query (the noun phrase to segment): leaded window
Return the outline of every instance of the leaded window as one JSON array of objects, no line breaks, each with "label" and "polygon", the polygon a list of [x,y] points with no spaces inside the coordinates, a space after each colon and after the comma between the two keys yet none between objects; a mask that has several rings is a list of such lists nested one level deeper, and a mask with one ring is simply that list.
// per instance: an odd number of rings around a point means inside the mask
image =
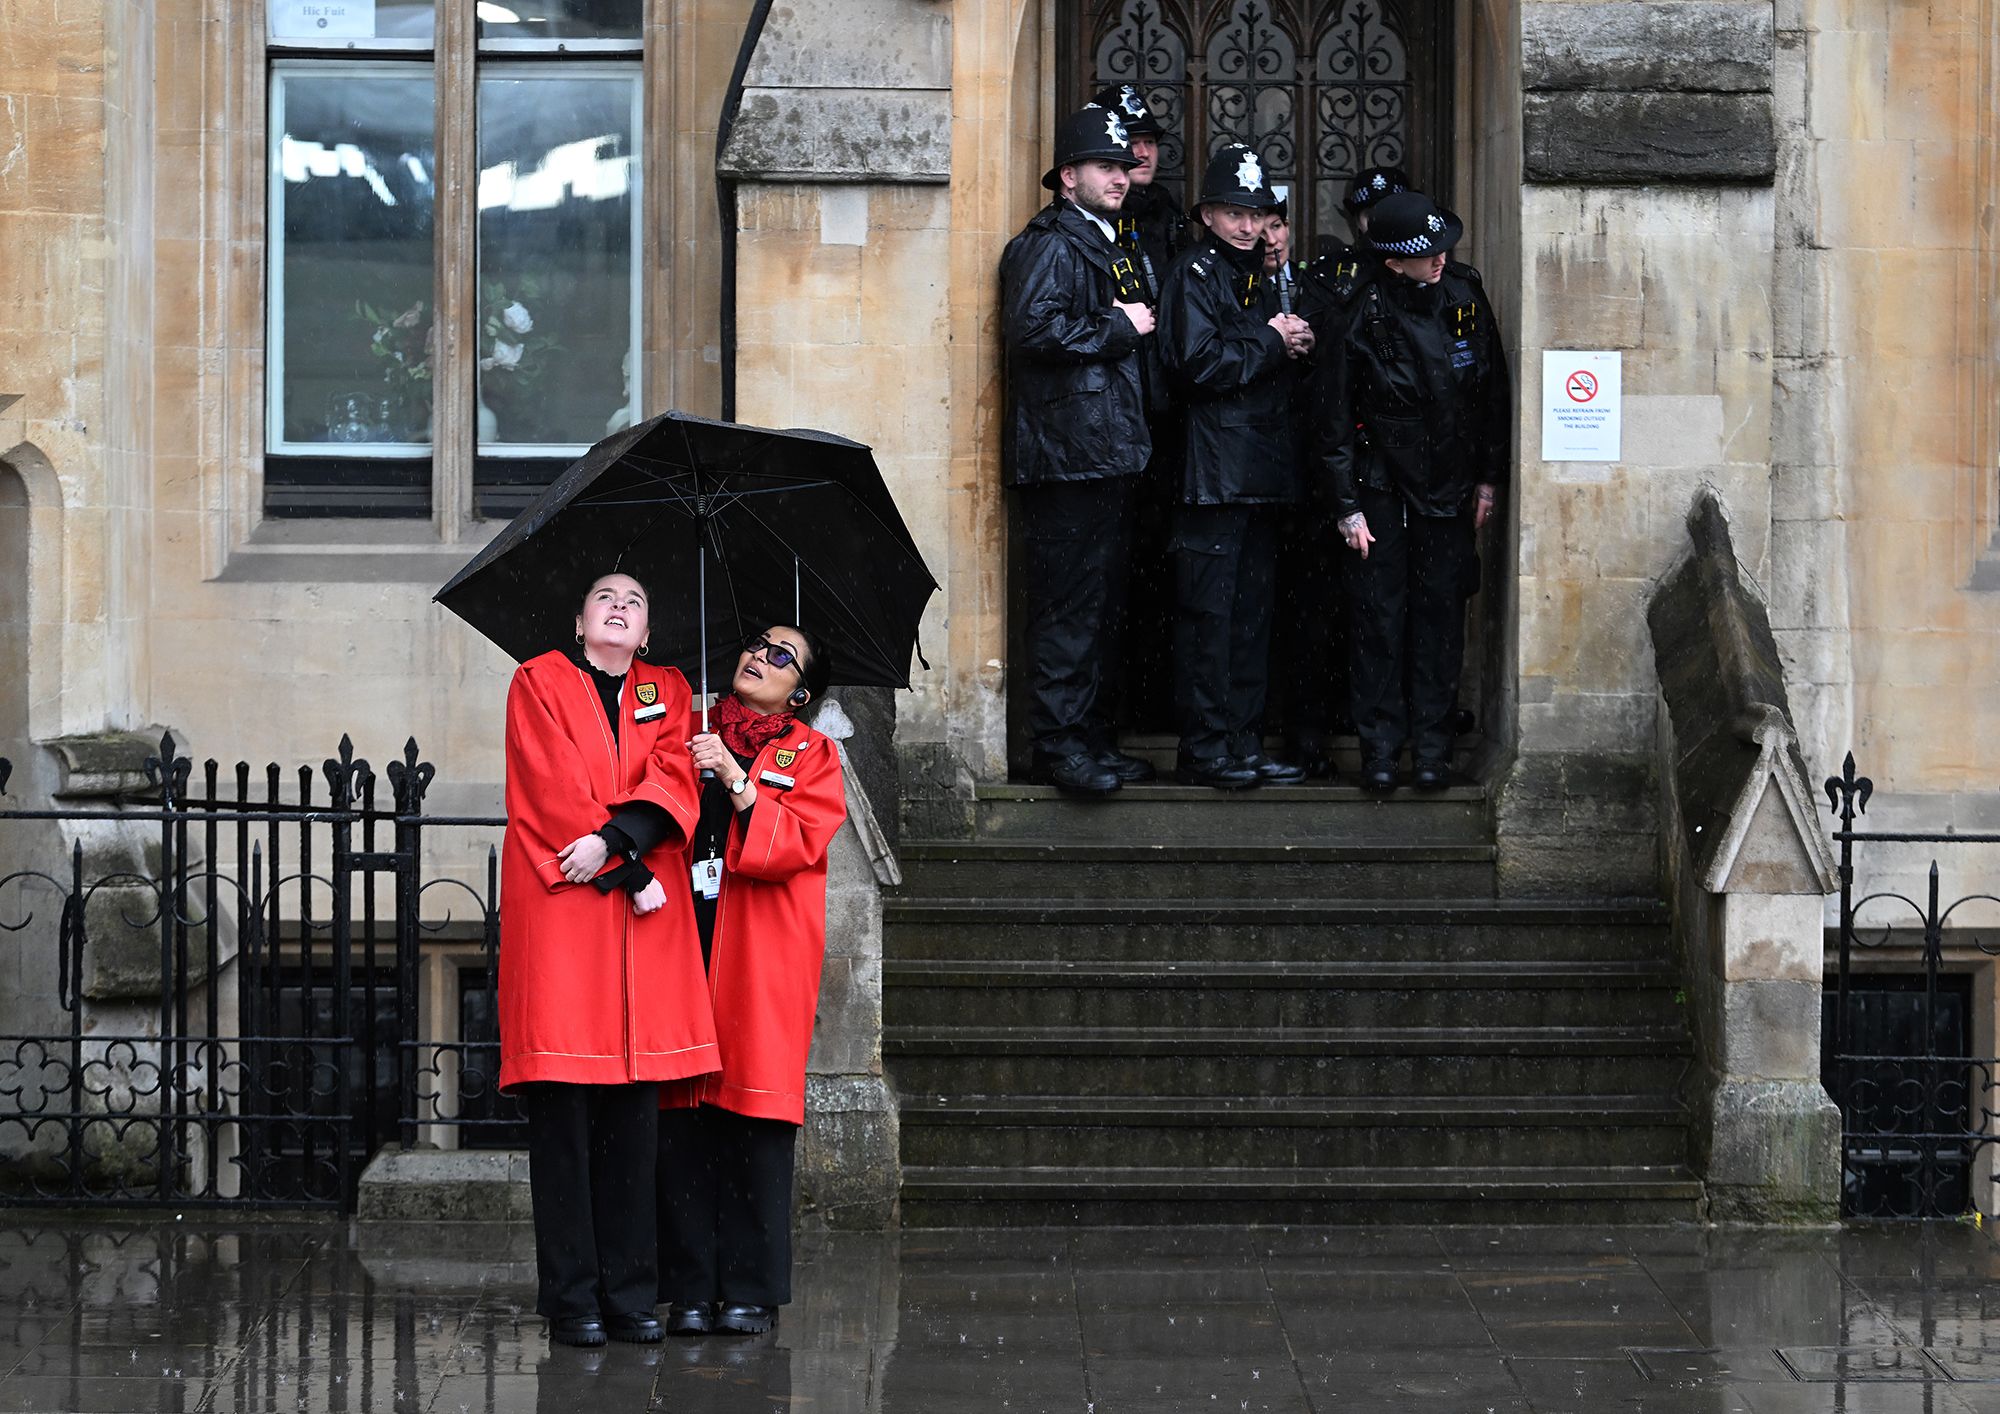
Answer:
[{"label": "leaded window", "polygon": [[1409,0],[1080,0],[1065,35],[1059,108],[1071,110],[1107,84],[1138,83],[1168,131],[1162,143],[1161,178],[1191,200],[1207,156],[1230,141],[1247,141],[1261,153],[1273,182],[1292,190],[1296,249],[1307,253],[1316,237],[1347,237],[1339,196],[1345,179],[1364,166],[1398,164],[1434,193],[1448,190],[1447,56],[1443,39],[1448,7]]}]

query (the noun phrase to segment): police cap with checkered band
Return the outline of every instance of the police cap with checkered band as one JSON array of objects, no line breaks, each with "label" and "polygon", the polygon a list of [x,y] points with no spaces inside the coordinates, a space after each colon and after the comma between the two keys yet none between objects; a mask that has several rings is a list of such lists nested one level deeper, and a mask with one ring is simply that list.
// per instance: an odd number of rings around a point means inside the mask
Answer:
[{"label": "police cap with checkered band", "polygon": [[1405,169],[1394,166],[1376,166],[1367,168],[1356,174],[1343,191],[1342,204],[1350,218],[1387,197],[1410,190],[1414,184]]},{"label": "police cap with checkered band", "polygon": [[1463,234],[1463,224],[1456,215],[1439,207],[1430,197],[1418,192],[1405,192],[1386,197],[1371,207],[1369,228],[1363,239],[1374,252],[1385,257],[1421,257],[1448,251],[1457,245]]},{"label": "police cap with checkered band", "polygon": [[1106,88],[1093,97],[1091,105],[1118,112],[1130,136],[1162,137],[1165,130],[1137,87],[1130,83]]},{"label": "police cap with checkered band", "polygon": [[1140,164],[1131,149],[1130,134],[1119,112],[1092,104],[1071,115],[1063,121],[1056,135],[1054,163],[1042,179],[1042,186],[1051,191],[1061,190],[1060,170],[1063,166],[1094,159],[1108,160],[1130,168]]},{"label": "police cap with checkered band", "polygon": [[1243,143],[1230,143],[1218,150],[1208,162],[1194,211],[1207,204],[1224,204],[1259,210],[1276,206],[1280,199],[1268,179],[1262,160],[1253,149]]}]

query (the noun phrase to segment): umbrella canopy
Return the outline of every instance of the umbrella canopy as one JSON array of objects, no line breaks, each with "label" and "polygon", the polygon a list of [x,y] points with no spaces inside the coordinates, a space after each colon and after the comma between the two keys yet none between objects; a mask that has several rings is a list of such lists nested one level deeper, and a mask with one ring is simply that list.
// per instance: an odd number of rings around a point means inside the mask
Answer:
[{"label": "umbrella canopy", "polygon": [[832,654],[836,684],[905,687],[920,616],[936,585],[883,482],[868,447],[825,432],[755,428],[670,411],[607,438],[580,458],[441,589],[435,598],[520,661],[570,644],[583,595],[595,579],[614,570],[632,575],[650,590],[651,661],[672,663],[698,682],[704,662],[727,677],[742,639],[775,623],[792,623],[816,635]]}]

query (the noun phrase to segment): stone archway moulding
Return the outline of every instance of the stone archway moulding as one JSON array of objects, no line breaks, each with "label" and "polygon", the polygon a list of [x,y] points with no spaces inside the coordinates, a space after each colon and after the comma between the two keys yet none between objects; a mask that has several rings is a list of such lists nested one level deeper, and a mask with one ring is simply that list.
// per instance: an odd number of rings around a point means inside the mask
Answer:
[{"label": "stone archway moulding", "polygon": [[65,541],[62,519],[64,505],[59,479],[47,456],[31,442],[21,441],[0,455],[0,475],[13,474],[24,487],[28,519],[26,583],[28,641],[27,728],[31,740],[46,740],[63,734],[66,726],[61,719],[64,602],[66,582]]}]

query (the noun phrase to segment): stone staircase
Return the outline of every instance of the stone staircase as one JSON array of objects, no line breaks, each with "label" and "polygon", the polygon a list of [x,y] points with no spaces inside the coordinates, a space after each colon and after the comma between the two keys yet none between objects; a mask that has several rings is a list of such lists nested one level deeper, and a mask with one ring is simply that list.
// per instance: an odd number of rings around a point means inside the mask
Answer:
[{"label": "stone staircase", "polygon": [[1650,901],[1542,902],[1498,899],[1486,804],[1480,787],[1375,800],[1348,786],[1264,789],[1238,796],[1160,784],[1129,788],[1107,802],[1077,802],[1035,785],[979,786],[968,840],[903,840],[904,887],[885,903],[885,1057],[901,1098],[904,1223],[916,1226],[1100,1222],[1691,1221],[1702,1211],[1679,1087],[1691,1054],[1663,909]]}]

